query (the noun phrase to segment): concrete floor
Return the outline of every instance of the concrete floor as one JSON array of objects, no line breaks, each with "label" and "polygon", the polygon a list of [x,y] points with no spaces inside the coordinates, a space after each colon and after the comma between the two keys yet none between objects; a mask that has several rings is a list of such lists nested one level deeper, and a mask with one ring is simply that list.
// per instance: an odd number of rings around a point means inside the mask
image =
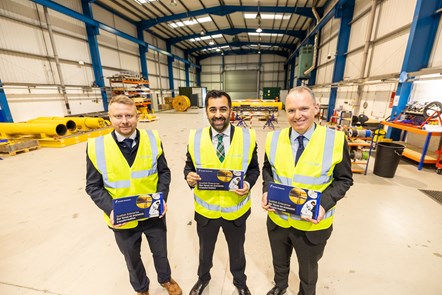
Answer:
[{"label": "concrete floor", "polygon": [[[59,149],[45,148],[9,157],[1,154],[0,169],[1,210],[0,216],[0,293],[9,295],[68,294],[133,294],[124,261],[115,244],[112,232],[104,224],[101,213],[85,192],[85,143]],[[442,176],[436,174],[431,165],[418,172],[416,163],[402,161],[394,178],[381,178],[372,173],[373,159],[367,175],[354,174],[355,184],[338,206],[335,219],[335,229],[320,263],[320,275],[317,290],[319,295],[376,294],[403,295],[442,295],[442,206],[422,193],[418,189],[442,190]],[[160,120],[152,123],[143,123],[139,127],[158,129],[164,144],[165,154],[172,172],[172,180],[168,215],[168,246],[173,275],[187,295],[196,280],[198,244],[193,213],[192,194],[183,178],[185,152],[189,128],[197,128],[208,124],[203,110],[193,110],[180,114],[167,112],[158,114]],[[252,191],[252,213],[247,224],[246,249],[248,284],[253,294],[265,294],[272,286],[273,273],[270,250],[265,224],[266,214],[260,207],[261,178]],[[226,295],[237,294],[228,268],[227,246],[221,233],[216,248],[211,281],[204,294],[209,295],[221,294]],[[157,283],[147,243],[143,242],[143,256],[151,281],[150,295],[168,294]],[[268,129],[262,130],[263,122],[254,122],[253,126],[257,131],[259,159],[262,165],[264,141]],[[289,295],[296,294],[299,282],[297,276],[297,263],[293,258]],[[281,113],[278,127],[287,127],[285,115]]]}]

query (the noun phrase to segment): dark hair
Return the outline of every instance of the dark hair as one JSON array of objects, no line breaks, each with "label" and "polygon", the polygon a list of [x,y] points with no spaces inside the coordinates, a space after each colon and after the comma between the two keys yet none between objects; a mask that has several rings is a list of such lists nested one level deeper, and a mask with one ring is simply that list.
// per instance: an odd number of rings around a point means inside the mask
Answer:
[{"label": "dark hair", "polygon": [[206,95],[205,100],[205,104],[206,110],[208,105],[208,100],[211,98],[220,98],[223,96],[227,98],[228,102],[229,109],[230,108],[232,107],[232,103],[231,98],[226,92],[218,90],[210,90]]}]

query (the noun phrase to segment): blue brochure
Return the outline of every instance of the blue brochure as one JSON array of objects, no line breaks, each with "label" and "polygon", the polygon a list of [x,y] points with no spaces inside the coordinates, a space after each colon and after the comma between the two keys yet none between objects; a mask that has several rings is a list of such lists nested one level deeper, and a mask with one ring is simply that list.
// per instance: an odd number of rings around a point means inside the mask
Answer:
[{"label": "blue brochure", "polygon": [[243,188],[244,175],[244,171],[232,170],[224,170],[204,168],[197,168],[197,173],[202,179],[196,183],[199,190],[219,190],[232,191]]},{"label": "blue brochure", "polygon": [[162,191],[157,193],[149,194],[113,199],[114,223],[118,225],[124,223],[135,220],[161,216],[164,210],[163,197]]},{"label": "blue brochure", "polygon": [[316,220],[319,213],[321,194],[320,192],[311,190],[274,183],[270,183],[267,196],[270,207],[276,210],[300,216],[308,217]]}]

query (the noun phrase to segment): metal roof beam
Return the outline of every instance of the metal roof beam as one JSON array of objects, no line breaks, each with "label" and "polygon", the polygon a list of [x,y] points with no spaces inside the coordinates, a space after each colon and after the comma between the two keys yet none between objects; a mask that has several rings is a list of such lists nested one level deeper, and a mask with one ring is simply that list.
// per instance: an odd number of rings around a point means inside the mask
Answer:
[{"label": "metal roof beam", "polygon": [[[220,34],[231,35],[236,35],[236,34],[252,32],[255,33],[257,29],[251,28],[230,28],[226,29],[218,30],[216,31],[206,32],[205,36],[210,35]],[[268,29],[264,29],[262,33],[283,34],[302,39],[306,37],[306,31],[302,30],[286,30]],[[178,37],[167,40],[172,44],[175,44],[179,42],[196,38],[202,38],[201,34],[193,34],[191,35]]]},{"label": "metal roof beam", "polygon": [[159,48],[138,39],[128,34],[111,27],[85,15],[50,0],[31,0],[36,3],[47,7],[53,10],[73,18],[81,21],[88,25],[90,25],[106,31],[128,40],[142,46],[147,46],[148,48],[170,57],[172,57],[184,63],[189,63],[193,67],[198,67],[198,66],[180,57]]},{"label": "metal roof beam", "polygon": [[[292,50],[294,46],[290,44],[280,44],[265,42],[244,42],[238,41],[240,42],[232,42],[214,45],[204,46],[190,49],[185,51],[185,52],[190,54],[191,53],[199,51],[206,49],[216,48],[218,47],[225,46],[238,47],[250,45],[254,45],[273,46],[280,47]],[[261,48],[262,51],[265,48]]]},{"label": "metal roof beam", "polygon": [[246,6],[224,5],[226,6],[211,7],[198,10],[191,11],[184,13],[180,13],[162,17],[146,20],[140,22],[143,29],[147,29],[160,23],[167,22],[203,15],[214,15],[223,16],[237,12],[250,12],[271,13],[287,13],[296,14],[310,18],[313,18],[314,16],[311,8],[303,7],[296,7],[262,6]]},{"label": "metal roof beam", "polygon": [[[258,50],[253,50],[255,49],[246,50],[242,49],[240,50],[236,50],[226,51],[225,50],[224,55],[239,55],[254,54],[258,54]],[[285,51],[280,51],[262,50],[261,48],[261,54],[265,54],[278,55],[287,58],[289,54]],[[197,57],[197,61],[200,61],[206,58],[208,58],[214,56],[220,56],[222,52],[217,52],[209,54],[203,55]]]}]

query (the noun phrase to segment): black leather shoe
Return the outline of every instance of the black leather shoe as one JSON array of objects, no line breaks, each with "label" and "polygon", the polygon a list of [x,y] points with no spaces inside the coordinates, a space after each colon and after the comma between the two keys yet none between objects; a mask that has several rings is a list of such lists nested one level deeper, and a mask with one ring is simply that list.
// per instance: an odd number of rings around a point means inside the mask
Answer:
[{"label": "black leather shoe", "polygon": [[281,295],[285,294],[287,289],[280,289],[280,288],[276,286],[272,288],[267,294],[268,295]]},{"label": "black leather shoe", "polygon": [[190,295],[201,295],[206,286],[209,284],[209,281],[204,281],[198,280],[192,288],[189,294]]},{"label": "black leather shoe", "polygon": [[238,293],[241,295],[251,295],[251,293],[247,286],[243,288],[238,288],[237,286]]}]

